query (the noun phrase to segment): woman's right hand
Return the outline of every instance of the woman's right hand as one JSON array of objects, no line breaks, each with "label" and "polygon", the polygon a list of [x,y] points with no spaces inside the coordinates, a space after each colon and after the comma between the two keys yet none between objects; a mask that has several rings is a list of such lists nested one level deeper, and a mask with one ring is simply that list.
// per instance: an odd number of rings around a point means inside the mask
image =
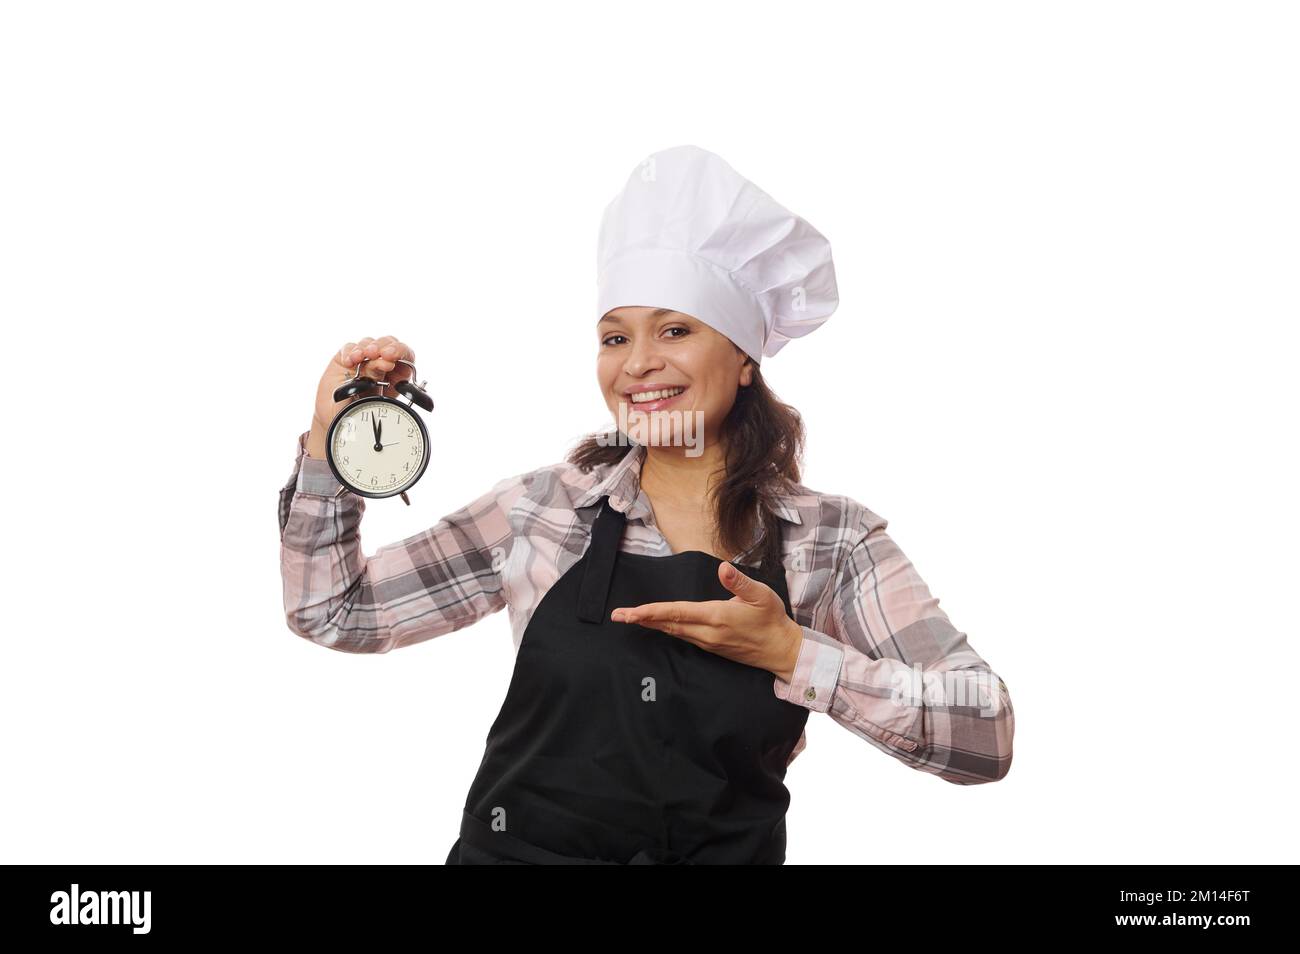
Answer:
[{"label": "woman's right hand", "polygon": [[366,337],[358,341],[345,343],[335,354],[321,376],[316,396],[313,419],[306,452],[313,458],[325,459],[326,437],[330,424],[343,404],[356,400],[356,396],[344,402],[334,402],[333,392],[348,379],[354,376],[356,367],[363,359],[368,359],[361,372],[363,377],[386,380],[385,386],[360,396],[386,395],[395,398],[394,383],[412,378],[413,370],[412,366],[397,363],[400,358],[413,363],[415,359],[413,350],[394,336],[389,335],[378,338]]}]

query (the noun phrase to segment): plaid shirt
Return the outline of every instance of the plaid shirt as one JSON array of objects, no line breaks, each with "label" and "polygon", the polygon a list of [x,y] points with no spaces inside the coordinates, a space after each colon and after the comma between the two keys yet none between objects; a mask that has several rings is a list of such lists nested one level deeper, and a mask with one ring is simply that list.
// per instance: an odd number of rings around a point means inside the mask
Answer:
[{"label": "plaid shirt", "polygon": [[[672,556],[639,483],[645,448],[637,444],[620,462],[585,473],[565,461],[501,480],[485,494],[426,529],[364,556],[358,530],[367,499],[349,492],[335,479],[326,461],[306,456],[306,431],[299,438],[294,469],[279,494],[279,514],[284,605],[289,630],[315,643],[347,653],[387,652],[460,629],[507,607],[517,650],[533,612],[548,590],[586,550],[599,499],[606,493],[627,518],[621,550],[651,556]],[[1001,780],[1011,766],[1014,716],[1007,687],[949,620],[908,558],[885,532],[887,521],[847,496],[818,493],[796,483],[777,505],[790,604],[804,636],[790,683],[774,675],[775,696],[823,713],[901,763],[958,785]],[[761,524],[756,530],[749,552],[765,538]],[[790,756],[791,761],[807,746],[804,733]]]}]

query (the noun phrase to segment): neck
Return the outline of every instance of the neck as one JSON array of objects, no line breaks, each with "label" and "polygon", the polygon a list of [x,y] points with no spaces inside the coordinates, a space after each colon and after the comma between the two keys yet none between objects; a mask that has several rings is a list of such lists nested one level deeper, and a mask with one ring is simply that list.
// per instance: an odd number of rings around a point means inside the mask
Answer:
[{"label": "neck", "polygon": [[677,509],[706,511],[709,507],[709,492],[720,483],[725,475],[725,447],[715,440],[704,443],[704,451],[696,456],[687,456],[687,447],[664,447],[647,445],[641,471],[641,488],[653,499]]}]

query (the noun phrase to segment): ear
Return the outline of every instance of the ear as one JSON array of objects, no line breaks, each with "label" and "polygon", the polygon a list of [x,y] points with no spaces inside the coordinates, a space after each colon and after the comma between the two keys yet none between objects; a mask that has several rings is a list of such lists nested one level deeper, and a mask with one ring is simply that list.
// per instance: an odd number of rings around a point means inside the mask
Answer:
[{"label": "ear", "polygon": [[745,354],[745,358],[740,370],[739,383],[740,387],[747,387],[751,385],[753,380],[754,364],[751,358]]}]

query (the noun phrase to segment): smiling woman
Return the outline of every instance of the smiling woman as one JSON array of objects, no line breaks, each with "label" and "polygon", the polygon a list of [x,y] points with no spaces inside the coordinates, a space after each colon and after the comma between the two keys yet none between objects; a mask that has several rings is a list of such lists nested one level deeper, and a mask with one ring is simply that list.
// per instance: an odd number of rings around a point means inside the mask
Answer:
[{"label": "smiling woman", "polygon": [[963,786],[1002,779],[1010,768],[1014,719],[1006,686],[952,624],[878,516],[849,496],[817,492],[800,483],[803,420],[764,384],[759,361],[827,320],[838,300],[827,240],[713,155],[692,145],[651,155],[606,210],[600,236],[596,372],[601,394],[619,425],[579,442],[565,460],[499,481],[489,492],[420,533],[364,557],[357,532],[365,501],[343,490],[319,461],[303,453],[281,493],[280,520],[286,617],[292,631],[321,645],[347,652],[385,652],[463,628],[508,605],[517,652],[510,683],[467,797],[448,864],[781,864],[786,856],[787,768],[806,745],[805,720],[820,711],[901,764]]},{"label": "smiling woman", "polygon": [[[664,533],[674,550],[695,548],[719,555],[746,551],[760,525],[766,531],[774,527],[774,497],[800,478],[798,463],[804,445],[804,429],[797,411],[778,400],[764,382],[757,364],[726,337],[699,319],[670,309],[624,306],[610,310],[598,320],[597,378],[608,409],[616,420],[628,419],[632,436],[649,433],[647,415],[670,410],[678,413],[663,416],[667,424],[656,429],[669,453],[652,449],[641,478]],[[569,454],[569,461],[584,470],[621,461],[629,446],[593,434]],[[686,414],[700,422],[694,432],[702,436],[703,454],[694,457],[682,452]],[[674,396],[642,403],[641,394],[660,394],[671,388]]]}]

